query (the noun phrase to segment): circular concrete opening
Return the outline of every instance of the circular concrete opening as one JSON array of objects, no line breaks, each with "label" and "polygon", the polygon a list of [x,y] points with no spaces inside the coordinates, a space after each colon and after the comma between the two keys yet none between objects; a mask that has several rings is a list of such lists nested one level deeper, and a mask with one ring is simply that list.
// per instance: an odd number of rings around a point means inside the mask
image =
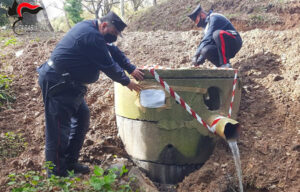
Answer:
[{"label": "circular concrete opening", "polygon": [[203,98],[205,105],[209,108],[207,109],[212,111],[214,110],[218,110],[220,107],[220,89],[217,87],[209,87],[207,90],[207,92],[204,96],[203,94]]}]

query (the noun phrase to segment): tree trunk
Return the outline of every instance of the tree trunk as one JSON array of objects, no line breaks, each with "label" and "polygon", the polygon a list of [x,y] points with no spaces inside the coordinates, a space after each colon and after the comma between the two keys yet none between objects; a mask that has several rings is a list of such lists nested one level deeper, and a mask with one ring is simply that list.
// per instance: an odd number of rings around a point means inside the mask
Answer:
[{"label": "tree trunk", "polygon": [[45,9],[41,10],[43,11],[43,16],[44,14],[46,24],[48,28],[51,32],[54,32],[54,30],[49,19],[46,9],[44,5],[43,0],[39,0],[40,5]]},{"label": "tree trunk", "polygon": [[153,6],[156,6],[157,5],[157,1],[155,0],[153,0]]},{"label": "tree trunk", "polygon": [[121,16],[124,17],[124,0],[120,0],[120,4]]},{"label": "tree trunk", "polygon": [[63,8],[61,10],[63,11],[67,25],[70,30],[72,26],[71,25],[69,21],[68,13],[66,12],[64,8],[66,3],[64,0],[63,4]]},{"label": "tree trunk", "polygon": [[104,10],[102,14],[105,15],[110,11],[109,3],[108,0],[104,0],[104,9],[102,10]]},{"label": "tree trunk", "polygon": [[98,6],[97,7],[95,11],[95,15],[96,19],[99,19],[99,12],[101,8],[101,3],[100,3],[96,5]]},{"label": "tree trunk", "polygon": [[68,28],[71,29],[71,26],[69,21],[67,12],[64,10],[63,10],[65,17]]},{"label": "tree trunk", "polygon": [[135,13],[141,5],[142,5],[144,0],[131,0],[134,11]]}]

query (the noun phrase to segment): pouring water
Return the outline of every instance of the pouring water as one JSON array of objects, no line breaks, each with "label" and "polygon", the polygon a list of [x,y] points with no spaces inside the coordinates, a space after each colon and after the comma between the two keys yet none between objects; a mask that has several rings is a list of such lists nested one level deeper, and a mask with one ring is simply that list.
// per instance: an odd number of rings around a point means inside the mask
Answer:
[{"label": "pouring water", "polygon": [[228,140],[228,143],[232,152],[236,168],[238,178],[239,182],[239,188],[240,192],[243,192],[242,175],[241,165],[239,149],[237,145],[237,141],[235,140]]}]

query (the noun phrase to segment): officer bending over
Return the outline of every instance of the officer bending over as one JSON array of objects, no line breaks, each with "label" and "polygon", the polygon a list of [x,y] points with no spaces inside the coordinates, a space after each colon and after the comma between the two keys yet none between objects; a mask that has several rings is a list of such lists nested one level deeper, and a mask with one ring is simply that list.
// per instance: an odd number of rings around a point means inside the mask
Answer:
[{"label": "officer bending over", "polygon": [[46,161],[51,161],[55,166],[53,170],[48,170],[48,175],[67,176],[67,171],[74,170],[75,173],[87,173],[90,171],[88,166],[78,163],[79,154],[89,127],[90,116],[88,107],[84,99],[84,96],[87,90],[86,85],[98,81],[100,70],[114,81],[118,82],[132,90],[136,91],[140,91],[141,87],[129,79],[124,72],[125,70],[138,80],[143,80],[143,73],[130,63],[129,59],[115,46],[111,44],[117,40],[117,36],[121,34],[126,25],[115,13],[111,12],[99,20],[86,20],[75,25],[61,40],[53,51],[49,60],[38,68],[39,78],[39,84],[42,90],[43,99],[45,108],[45,115],[46,127],[45,132],[46,138],[45,149]]},{"label": "officer bending over", "polygon": [[241,49],[242,45],[242,40],[239,34],[235,29],[230,21],[226,17],[222,15],[211,11],[208,13],[206,13],[199,4],[198,6],[189,16],[195,23],[199,27],[205,28],[204,32],[204,36],[200,43],[198,47],[195,55],[192,60],[192,63],[196,66],[204,63],[206,59],[213,63],[215,66],[223,68],[231,68],[231,63],[230,65],[229,59],[234,57],[239,50]]}]

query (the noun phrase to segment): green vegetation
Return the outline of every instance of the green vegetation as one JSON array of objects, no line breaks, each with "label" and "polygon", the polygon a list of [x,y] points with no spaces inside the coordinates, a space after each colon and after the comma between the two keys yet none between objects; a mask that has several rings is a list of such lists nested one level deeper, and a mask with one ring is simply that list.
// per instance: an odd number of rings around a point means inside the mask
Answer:
[{"label": "green vegetation", "polygon": [[2,26],[8,24],[9,21],[7,17],[6,16],[7,11],[8,7],[12,5],[13,4],[13,0],[1,0],[0,5],[0,26]]},{"label": "green vegetation", "polygon": [[28,42],[32,43],[39,42],[41,41],[41,39],[37,37],[38,38],[32,39]]},{"label": "green vegetation", "polygon": [[10,85],[12,81],[13,80],[6,75],[0,74],[0,110],[5,104],[7,105],[15,99],[11,92],[10,87]]},{"label": "green vegetation", "polygon": [[229,19],[231,19],[241,17],[241,14],[237,13],[231,13],[229,14],[223,14]]},{"label": "green vegetation", "polygon": [[12,132],[8,132],[0,136],[0,159],[17,157],[18,155],[22,153],[27,145],[27,143],[25,142],[23,137],[22,134],[16,134]]},{"label": "green vegetation", "polygon": [[265,20],[263,16],[261,15],[252,15],[250,18],[250,23],[254,24],[263,23]]},{"label": "green vegetation", "polygon": [[10,181],[8,185],[12,186],[12,192],[26,192],[47,191],[63,191],[67,192],[76,190],[76,184],[80,182],[80,178],[74,177],[75,178],[67,177],[58,177],[53,175],[49,179],[44,176],[39,175],[38,172],[32,171],[30,171],[24,174],[14,174],[14,173],[9,175]]},{"label": "green vegetation", "polygon": [[133,191],[130,186],[130,184],[133,180],[132,178],[126,180],[125,175],[128,171],[124,166],[120,169],[115,168],[109,169],[105,171],[101,167],[95,166],[93,173],[88,180],[82,180],[76,176],[73,172],[69,172],[69,177],[60,177],[52,175],[49,179],[46,175],[46,169],[53,169],[53,164],[47,162],[44,169],[42,173],[34,171],[30,171],[26,173],[22,174],[17,174],[13,173],[8,176],[10,180],[8,184],[12,192],[25,192],[48,191],[62,191],[66,192],[73,191],[82,191],[95,192],[93,191],[110,192],[114,191],[123,192],[129,192]]},{"label": "green vegetation", "polygon": [[64,7],[65,10],[68,14],[68,18],[75,24],[83,20],[83,17],[82,19],[81,15],[83,12],[82,7],[81,0],[66,0],[66,3]]},{"label": "green vegetation", "polygon": [[5,14],[5,10],[1,8],[0,9],[0,26],[2,26],[8,23],[8,19]]},{"label": "green vegetation", "polygon": [[6,41],[4,44],[4,46],[13,45],[17,44],[18,41],[17,40],[15,37],[13,37],[7,40]]},{"label": "green vegetation", "polygon": [[124,184],[119,184],[116,182],[118,177],[120,177],[125,176],[123,175],[129,171],[127,170],[124,165],[121,170],[119,170],[116,168],[109,169],[105,175],[105,171],[101,168],[97,166],[95,166],[94,169],[94,173],[90,178],[87,184],[94,189],[91,191],[101,191],[105,192],[114,191],[132,191],[131,186],[130,188],[130,183],[132,180],[130,179],[128,183]]},{"label": "green vegetation", "polygon": [[51,23],[52,23],[52,25],[55,31],[63,32],[67,32],[69,29],[69,28],[66,22],[66,18],[63,16],[55,18],[54,18]]}]

